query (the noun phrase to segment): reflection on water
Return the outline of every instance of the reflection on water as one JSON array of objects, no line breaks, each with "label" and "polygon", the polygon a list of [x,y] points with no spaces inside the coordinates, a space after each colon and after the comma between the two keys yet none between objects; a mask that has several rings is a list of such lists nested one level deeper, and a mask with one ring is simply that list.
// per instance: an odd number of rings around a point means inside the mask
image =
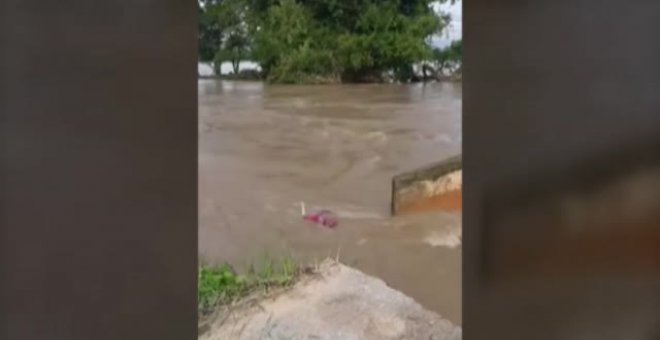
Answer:
[{"label": "reflection on water", "polygon": [[[411,296],[425,306],[460,324],[461,304],[460,215],[453,213],[440,213],[391,218],[389,214],[392,176],[445,158],[461,152],[461,87],[455,84],[399,85],[275,86],[265,86],[260,83],[199,80],[199,150],[200,219],[199,236],[200,258],[202,262],[218,262],[245,263],[265,254],[290,249],[298,256],[308,259],[339,255],[342,261],[383,279],[391,286]],[[323,230],[301,220],[299,205],[303,200],[308,208],[330,209],[340,217],[339,226],[333,230]]]}]

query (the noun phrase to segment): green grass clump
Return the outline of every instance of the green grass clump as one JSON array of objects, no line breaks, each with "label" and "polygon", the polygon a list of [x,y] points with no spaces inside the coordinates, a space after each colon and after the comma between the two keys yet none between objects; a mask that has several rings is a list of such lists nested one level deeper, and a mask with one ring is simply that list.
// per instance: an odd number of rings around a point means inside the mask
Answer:
[{"label": "green grass clump", "polygon": [[300,271],[300,267],[290,257],[279,260],[266,259],[260,266],[251,265],[246,274],[240,275],[228,264],[216,267],[201,266],[198,273],[198,309],[201,314],[208,314],[219,306],[232,304],[249,295],[259,292],[267,292],[269,289],[288,286],[292,284]]},{"label": "green grass clump", "polygon": [[206,313],[216,305],[230,302],[237,297],[242,296],[245,292],[247,288],[247,283],[245,277],[236,274],[234,270],[229,265],[225,264],[215,268],[202,266],[199,271],[198,276],[198,308],[201,312]]}]

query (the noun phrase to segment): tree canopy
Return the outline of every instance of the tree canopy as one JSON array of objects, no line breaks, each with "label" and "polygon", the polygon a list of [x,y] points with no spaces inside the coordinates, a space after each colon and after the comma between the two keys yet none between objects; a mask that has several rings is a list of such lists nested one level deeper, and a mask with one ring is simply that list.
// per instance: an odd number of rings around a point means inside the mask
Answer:
[{"label": "tree canopy", "polygon": [[453,41],[450,45],[442,49],[437,48],[433,50],[433,59],[437,66],[437,72],[443,72],[448,69],[452,70],[459,73],[461,72],[462,60],[462,40],[456,40],[458,41]]},{"label": "tree canopy", "polygon": [[203,0],[199,6],[200,19],[199,44],[199,60],[220,62],[231,61],[236,73],[239,69],[239,61],[248,59],[258,63],[266,80],[273,82],[284,83],[353,82],[381,80],[387,73],[402,81],[409,81],[413,76],[413,66],[418,63],[439,58],[455,58],[456,49],[439,51],[433,49],[429,42],[430,37],[443,31],[449,23],[450,18],[435,11],[432,4],[447,2],[451,0],[218,0]]}]

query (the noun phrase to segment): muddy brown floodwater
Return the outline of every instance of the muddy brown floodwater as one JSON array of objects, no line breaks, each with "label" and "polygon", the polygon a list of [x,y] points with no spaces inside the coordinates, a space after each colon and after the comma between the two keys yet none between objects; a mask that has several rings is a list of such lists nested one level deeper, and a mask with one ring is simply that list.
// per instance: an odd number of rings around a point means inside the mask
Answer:
[{"label": "muddy brown floodwater", "polygon": [[[379,278],[455,323],[461,324],[461,212],[436,212],[390,217],[391,178],[395,175],[461,153],[461,84],[290,86],[271,86],[260,83],[199,80],[199,250],[201,263],[215,264],[227,261],[240,267],[270,254],[291,252],[298,258],[308,260],[339,256],[341,261]],[[300,213],[301,200],[309,209],[318,208],[329,209],[337,214],[340,224],[334,229],[323,229],[302,220]]]}]

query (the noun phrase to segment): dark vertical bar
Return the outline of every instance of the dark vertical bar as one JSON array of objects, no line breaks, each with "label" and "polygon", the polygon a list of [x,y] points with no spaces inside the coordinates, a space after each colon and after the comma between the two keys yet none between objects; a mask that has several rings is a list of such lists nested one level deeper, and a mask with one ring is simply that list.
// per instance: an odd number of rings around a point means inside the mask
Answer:
[{"label": "dark vertical bar", "polygon": [[[491,246],[491,234],[503,239],[517,235],[504,235],[498,225],[485,220],[484,209],[505,194],[494,189],[509,183],[511,192],[522,190],[514,183],[524,183],[525,178],[543,181],[544,173],[568,173],[582,161],[593,156],[613,153],[631,145],[641,145],[659,135],[660,79],[660,42],[657,35],[660,30],[660,3],[649,1],[506,1],[472,0],[464,3],[464,89],[463,93],[464,159],[464,266],[464,336],[471,339],[652,339],[660,300],[656,278],[640,275],[636,277],[619,272],[612,272],[607,276],[563,278],[560,284],[552,284],[558,279],[549,275],[538,282],[509,281],[491,285],[487,279],[486,267],[496,254],[483,252]],[[615,254],[619,249],[597,249]],[[529,224],[528,233],[536,227]]]},{"label": "dark vertical bar", "polygon": [[193,339],[196,332],[197,181],[196,50],[196,14],[193,2],[168,0],[126,1],[62,1],[30,2],[11,0],[3,3],[1,132],[2,138],[0,273],[0,339]]},{"label": "dark vertical bar", "polygon": [[[562,278],[562,282],[548,275],[538,282],[508,281],[490,285],[487,275],[498,275],[485,269],[497,253],[486,253],[495,238],[503,240],[517,236],[514,232],[486,219],[485,208],[512,192],[522,191],[526,179],[544,181],[545,173],[566,174],[592,156],[614,153],[631,145],[644,145],[660,134],[660,95],[660,38],[660,3],[651,1],[507,1],[472,0],[464,2],[464,89],[463,93],[464,159],[464,188],[463,222],[464,228],[464,311],[463,324],[465,339],[651,339],[660,303],[657,284],[647,276],[632,277],[615,271],[603,276]],[[580,272],[590,274],[592,269],[585,266]],[[526,225],[528,234],[538,226]],[[513,271],[524,272],[526,268],[507,268]],[[591,171],[597,176],[600,168],[594,167]],[[567,175],[566,184],[574,179]]]}]

